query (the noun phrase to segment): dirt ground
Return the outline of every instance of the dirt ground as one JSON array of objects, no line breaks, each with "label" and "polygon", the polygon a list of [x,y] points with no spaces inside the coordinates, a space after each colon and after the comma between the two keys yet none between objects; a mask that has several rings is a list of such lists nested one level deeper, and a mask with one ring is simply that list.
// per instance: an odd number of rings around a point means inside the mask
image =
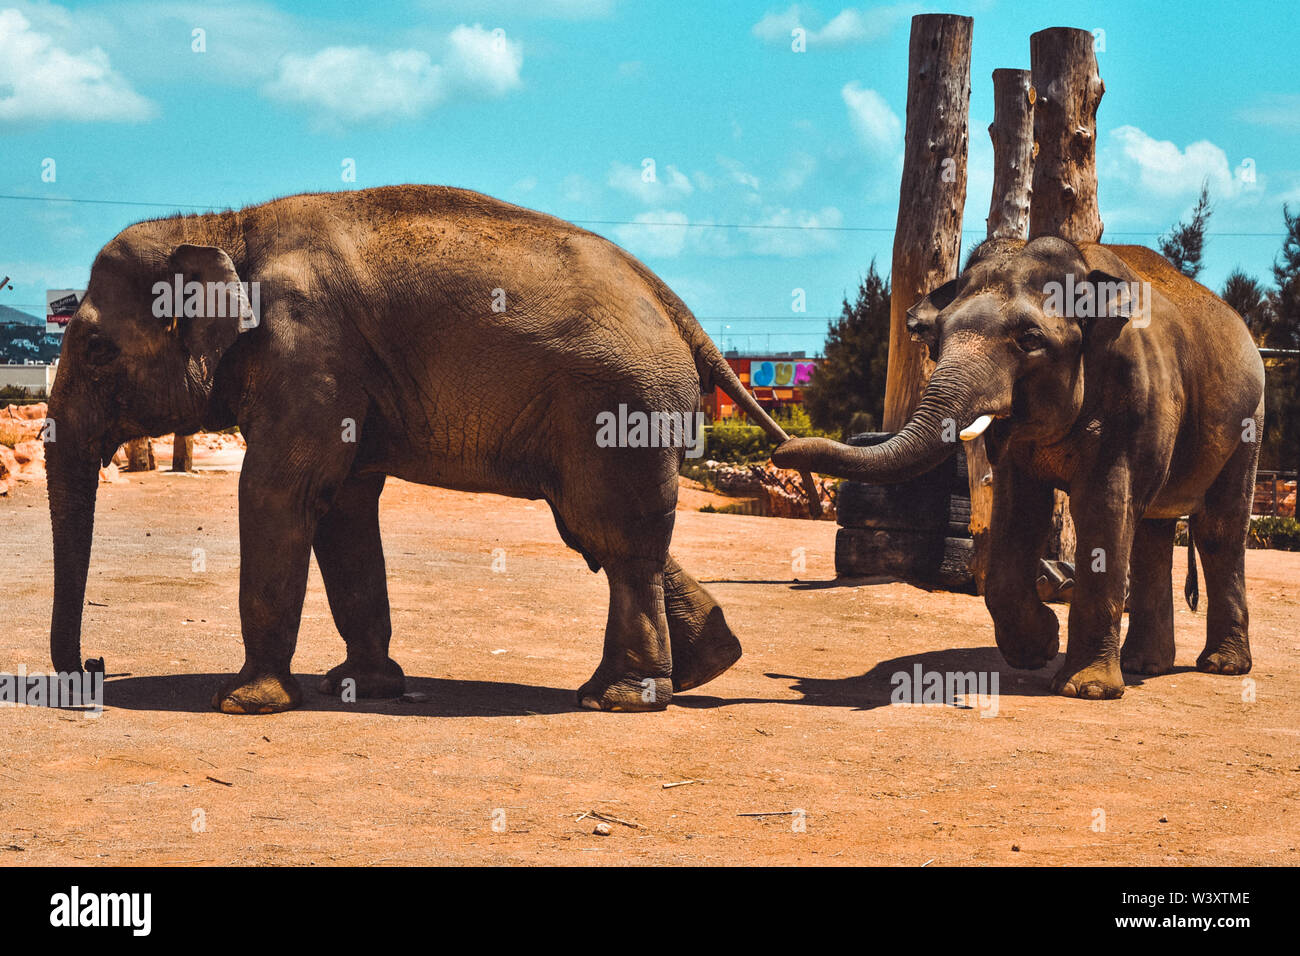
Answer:
[{"label": "dirt ground", "polygon": [[[1202,675],[1192,668],[1204,637],[1204,618],[1177,602],[1178,668],[1167,676],[1137,680],[1119,702],[1085,702],[1048,695],[1049,669],[1025,674],[1003,668],[981,600],[884,581],[835,581],[833,523],[698,513],[713,496],[692,490],[679,517],[673,552],[717,597],[746,648],[740,663],[710,685],[676,696],[666,713],[623,715],[576,710],[572,694],[598,663],[607,594],[604,580],[561,544],[545,504],[390,483],[382,504],[395,632],[393,652],[422,701],[343,703],[315,692],[317,677],[344,657],[314,568],[294,667],[308,693],[301,711],[265,717],[225,716],[207,708],[215,682],[242,662],[237,605],[236,474],[146,474],[101,487],[83,647],[86,657],[104,655],[110,677],[101,718],[42,708],[0,708],[0,864],[519,864],[1300,864],[1300,553],[1248,552],[1256,701],[1244,702],[1244,679]],[[43,484],[22,484],[0,507],[0,670],[46,669],[51,553]],[[890,706],[891,675],[924,671],[995,671],[999,681],[996,715],[957,706]],[[600,837],[587,810],[620,820]]]}]

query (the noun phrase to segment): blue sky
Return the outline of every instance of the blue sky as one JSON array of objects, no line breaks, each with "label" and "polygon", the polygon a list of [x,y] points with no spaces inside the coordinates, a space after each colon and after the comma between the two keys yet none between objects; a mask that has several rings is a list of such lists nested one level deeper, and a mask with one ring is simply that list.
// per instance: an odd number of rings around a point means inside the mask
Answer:
[{"label": "blue sky", "polygon": [[[1300,204],[1300,86],[1294,65],[1299,19],[1289,3],[1163,2],[867,4],[601,0],[398,0],[390,3],[184,2],[7,3],[0,0],[0,195],[0,214],[0,272],[14,276],[0,303],[42,312],[45,288],[83,287],[96,250],[127,224],[181,204],[237,207],[285,194],[409,182],[460,185],[580,222],[628,223],[590,226],[645,260],[687,301],[713,336],[728,347],[819,350],[826,324],[873,257],[887,270],[898,203],[910,15],[948,11],[974,16],[970,167],[964,245],[982,236],[991,185],[991,70],[1029,65],[1028,35],[1057,24],[1105,31],[1099,65],[1107,89],[1099,113],[1100,202],[1108,240],[1149,244],[1189,209],[1204,178],[1216,203],[1202,280],[1215,289],[1237,264],[1264,279],[1281,242],[1281,203]],[[67,198],[163,204],[155,207],[47,201]],[[807,51],[791,51],[790,29],[807,30]],[[791,312],[795,288],[806,290],[806,314]],[[644,161],[654,160],[655,182],[643,182]],[[347,160],[355,163],[355,183],[341,178]],[[679,224],[720,223],[749,228],[703,228]]]}]

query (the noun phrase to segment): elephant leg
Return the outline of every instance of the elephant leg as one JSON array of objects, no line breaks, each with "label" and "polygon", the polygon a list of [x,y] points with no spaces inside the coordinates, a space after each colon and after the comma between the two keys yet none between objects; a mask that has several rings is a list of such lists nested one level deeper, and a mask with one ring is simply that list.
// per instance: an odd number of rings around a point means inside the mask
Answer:
[{"label": "elephant leg", "polygon": [[602,659],[594,674],[576,693],[581,706],[593,709],[616,711],[653,711],[666,709],[672,695],[672,661],[664,592],[664,564],[663,559],[601,558],[610,588],[610,601]]},{"label": "elephant leg", "polygon": [[674,691],[687,690],[711,681],[732,666],[742,655],[741,645],[727,624],[722,610],[709,593],[669,555],[665,564],[663,577],[667,621],[671,648],[672,682]]},{"label": "elephant leg", "polygon": [[1253,667],[1248,635],[1249,614],[1247,606],[1245,576],[1245,546],[1253,497],[1259,446],[1257,442],[1244,442],[1206,493],[1204,509],[1191,517],[1190,523],[1195,545],[1204,569],[1207,595],[1207,638],[1205,647],[1197,661],[1198,669],[1209,673],[1246,674]]},{"label": "elephant leg", "polygon": [[1121,670],[1146,675],[1166,674],[1173,666],[1175,651],[1172,586],[1172,551],[1177,521],[1173,519],[1142,520],[1136,529],[1130,562],[1129,625],[1121,655]]},{"label": "elephant leg", "polygon": [[990,524],[990,552],[994,557],[986,574],[985,601],[993,620],[996,642],[1005,660],[1014,668],[1037,669],[1052,661],[1059,650],[1059,623],[1054,611],[1039,599],[1036,585],[1039,563],[1050,535],[1054,495],[1052,486],[1033,478],[1009,463],[1003,463],[995,469],[993,506]]},{"label": "elephant leg", "polygon": [[391,632],[390,611],[377,505],[385,482],[385,475],[351,476],[341,486],[331,506],[317,524],[313,546],[334,620],[347,648],[346,661],[330,670],[319,684],[323,693],[335,695],[351,690],[360,698],[391,698],[401,696],[405,687],[404,671],[388,655]]},{"label": "elephant leg", "polygon": [[1065,696],[1093,699],[1114,699],[1123,696],[1124,684],[1120,666],[1120,628],[1127,587],[1129,564],[1137,522],[1135,514],[1145,511],[1145,503],[1133,502],[1129,468],[1125,461],[1116,461],[1096,475],[1071,487],[1071,512],[1077,531],[1076,564],[1076,583],[1069,614],[1066,659],[1052,681],[1053,690]]},{"label": "elephant leg", "polygon": [[[311,552],[318,517],[329,509],[335,491],[347,480],[356,445],[342,440],[332,424],[348,414],[323,414],[310,422],[282,413],[259,420],[244,431],[250,436],[239,485],[240,561],[240,609],[245,661],[239,673],[221,685],[212,698],[213,707],[227,713],[270,713],[294,708],[301,703],[301,692],[290,670],[300,622]],[[282,410],[291,407],[286,401],[271,406]],[[356,412],[349,417],[359,423],[363,416]]]}]

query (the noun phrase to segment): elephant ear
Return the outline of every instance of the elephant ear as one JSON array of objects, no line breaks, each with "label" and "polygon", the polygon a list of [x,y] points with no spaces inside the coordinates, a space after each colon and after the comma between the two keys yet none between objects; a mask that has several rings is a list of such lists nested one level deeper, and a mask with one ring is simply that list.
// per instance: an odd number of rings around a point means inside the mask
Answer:
[{"label": "elephant ear", "polygon": [[[259,318],[230,256],[219,247],[181,244],[174,249],[169,258],[170,275],[180,276],[186,292],[173,306],[174,314],[172,324],[185,347],[207,377],[211,376],[224,352],[235,342],[241,332],[256,327]],[[202,295],[191,295],[195,281],[201,285]]]},{"label": "elephant ear", "polygon": [[1095,301],[1092,318],[1115,318],[1127,321],[1140,314],[1143,305],[1139,300],[1133,283],[1100,270],[1091,270],[1087,277],[1088,286],[1092,291]]},{"label": "elephant ear", "polygon": [[937,359],[938,337],[937,322],[938,314],[955,299],[958,287],[958,279],[953,279],[936,288],[907,310],[906,327],[914,339],[927,345],[932,359]]}]

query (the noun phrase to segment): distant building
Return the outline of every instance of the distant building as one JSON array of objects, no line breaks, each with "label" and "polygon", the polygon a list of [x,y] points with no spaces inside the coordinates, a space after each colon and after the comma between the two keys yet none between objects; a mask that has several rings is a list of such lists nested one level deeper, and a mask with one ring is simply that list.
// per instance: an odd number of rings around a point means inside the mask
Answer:
[{"label": "distant building", "polygon": [[54,382],[57,364],[0,364],[0,388],[21,388],[33,395],[43,394],[47,397]]},{"label": "distant building", "polygon": [[[818,359],[806,357],[804,352],[764,353],[745,356],[729,350],[724,357],[742,383],[755,397],[763,408],[770,411],[802,404],[804,397],[803,389],[815,370]],[[702,404],[707,414],[714,420],[730,418],[738,412],[737,405],[720,389],[715,388],[712,394],[704,397]]]}]

